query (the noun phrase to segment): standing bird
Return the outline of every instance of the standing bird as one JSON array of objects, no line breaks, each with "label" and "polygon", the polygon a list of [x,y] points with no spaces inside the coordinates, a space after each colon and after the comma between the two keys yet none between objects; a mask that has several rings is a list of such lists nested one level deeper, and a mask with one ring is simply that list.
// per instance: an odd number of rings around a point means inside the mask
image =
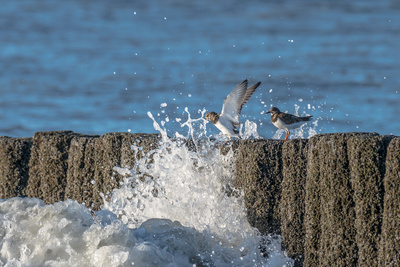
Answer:
[{"label": "standing bird", "polygon": [[287,140],[290,134],[290,129],[294,129],[299,127],[310,120],[312,116],[299,117],[291,114],[281,112],[278,108],[274,107],[271,107],[269,111],[267,113],[271,113],[271,120],[274,125],[278,128],[282,129],[286,131],[286,136],[284,140],[285,141]]},{"label": "standing bird", "polygon": [[222,133],[231,137],[235,137],[240,139],[239,132],[236,128],[240,125],[239,118],[242,108],[248,101],[256,89],[261,83],[261,81],[247,88],[248,83],[247,79],[246,79],[234,88],[232,92],[224,99],[222,110],[220,114],[218,114],[215,112],[210,112],[206,114],[205,119],[211,121]]}]

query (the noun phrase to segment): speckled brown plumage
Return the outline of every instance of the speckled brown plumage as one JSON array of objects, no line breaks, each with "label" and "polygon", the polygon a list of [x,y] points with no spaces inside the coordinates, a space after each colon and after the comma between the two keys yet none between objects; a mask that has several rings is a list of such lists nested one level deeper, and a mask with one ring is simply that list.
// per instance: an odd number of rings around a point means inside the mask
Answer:
[{"label": "speckled brown plumage", "polygon": [[310,120],[312,116],[309,116],[301,117],[286,113],[281,112],[278,108],[274,107],[270,107],[272,108],[266,113],[271,113],[271,120],[274,125],[278,128],[283,129],[286,131],[286,136],[284,140],[285,142],[288,138],[290,133],[290,129],[294,129],[299,127],[303,124]]}]

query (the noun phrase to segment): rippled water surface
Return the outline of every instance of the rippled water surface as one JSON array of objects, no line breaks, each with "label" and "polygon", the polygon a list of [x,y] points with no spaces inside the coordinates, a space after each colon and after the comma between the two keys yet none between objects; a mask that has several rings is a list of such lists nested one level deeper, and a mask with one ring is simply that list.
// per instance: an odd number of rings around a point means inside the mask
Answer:
[{"label": "rippled water surface", "polygon": [[[272,104],[289,113],[312,114],[318,123],[313,126],[318,133],[362,131],[399,135],[400,91],[400,18],[400,2],[393,0],[371,1],[217,1],[123,1],[27,1],[3,1],[0,11],[0,94],[0,134],[17,137],[32,136],[35,131],[66,130],[89,134],[102,134],[115,131],[154,132],[152,122],[147,115],[148,110],[164,121],[168,116],[171,132],[180,131],[180,125],[174,119],[186,119],[185,106],[195,116],[202,108],[219,112],[224,98],[238,83],[247,78],[251,84],[261,80],[262,84],[244,108],[242,120],[248,119],[257,123],[259,135],[268,138],[273,137],[276,131],[265,112]],[[208,134],[217,134],[216,129],[208,123]]]}]

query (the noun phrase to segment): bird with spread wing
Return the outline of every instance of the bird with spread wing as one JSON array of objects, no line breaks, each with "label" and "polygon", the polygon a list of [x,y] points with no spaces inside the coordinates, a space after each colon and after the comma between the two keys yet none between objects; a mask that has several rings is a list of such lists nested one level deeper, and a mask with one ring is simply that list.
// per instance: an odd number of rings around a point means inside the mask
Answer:
[{"label": "bird with spread wing", "polygon": [[237,128],[240,126],[239,119],[240,114],[243,107],[248,101],[256,89],[261,83],[261,81],[249,87],[248,87],[248,80],[246,79],[235,87],[231,93],[224,99],[222,110],[220,114],[214,112],[210,112],[206,114],[205,119],[210,121],[224,134],[230,137],[235,137],[240,139],[239,132]]}]

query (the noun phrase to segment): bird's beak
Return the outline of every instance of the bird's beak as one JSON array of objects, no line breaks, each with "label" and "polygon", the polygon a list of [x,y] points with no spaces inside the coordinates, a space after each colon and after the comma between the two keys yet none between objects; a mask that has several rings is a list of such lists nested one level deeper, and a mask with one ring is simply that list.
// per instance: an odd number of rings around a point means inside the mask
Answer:
[{"label": "bird's beak", "polygon": [[270,111],[267,111],[266,114],[271,113]]}]

